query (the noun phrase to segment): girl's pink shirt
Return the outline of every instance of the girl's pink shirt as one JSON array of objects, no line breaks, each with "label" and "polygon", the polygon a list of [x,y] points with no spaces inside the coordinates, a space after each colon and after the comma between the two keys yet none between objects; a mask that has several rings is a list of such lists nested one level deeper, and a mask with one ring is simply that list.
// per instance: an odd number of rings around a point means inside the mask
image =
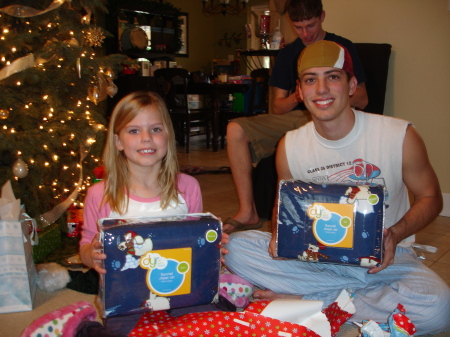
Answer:
[{"label": "girl's pink shirt", "polygon": [[[102,218],[107,218],[111,213],[111,209],[109,204],[101,204],[104,190],[104,182],[99,182],[88,189],[84,204],[82,235],[79,245],[81,246],[87,243],[91,243],[96,234],[99,232],[97,221]],[[179,172],[177,179],[178,190],[181,195],[186,202],[188,209],[188,213],[200,213],[203,209],[202,199],[200,187],[198,181],[193,177]],[[160,197],[149,200],[152,202],[158,201]],[[134,200],[141,200],[143,199],[135,197]],[[152,214],[152,216],[157,216],[157,214]]]}]

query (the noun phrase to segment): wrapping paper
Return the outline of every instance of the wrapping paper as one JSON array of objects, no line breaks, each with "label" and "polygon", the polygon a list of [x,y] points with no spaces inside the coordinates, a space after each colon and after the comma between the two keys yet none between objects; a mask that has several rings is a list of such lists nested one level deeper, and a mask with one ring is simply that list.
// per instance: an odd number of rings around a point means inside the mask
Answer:
[{"label": "wrapping paper", "polygon": [[210,214],[190,214],[170,217],[159,218],[100,219],[101,238],[107,258],[104,262],[104,267],[107,271],[106,275],[101,275],[100,294],[104,317],[193,306],[211,303],[217,300],[219,288],[220,258],[220,244],[222,233],[222,222]]},{"label": "wrapping paper", "polygon": [[[335,302],[322,311],[318,307],[316,301],[293,300],[291,308],[277,309],[286,303],[280,300],[268,301],[257,301],[250,304],[244,312],[208,312],[187,314],[179,317],[172,317],[166,312],[145,313],[134,329],[130,332],[129,336],[149,337],[188,336],[258,336],[313,337],[320,337],[335,336],[341,327],[354,313],[354,309],[347,292],[343,291]],[[352,312],[345,311],[343,307],[347,308]],[[300,324],[294,322],[304,322]]]},{"label": "wrapping paper", "polygon": [[339,184],[321,185],[294,180],[280,181],[279,190],[277,230],[277,244],[278,256],[308,262],[325,262],[370,267],[378,265],[382,259],[383,230],[384,222],[384,204],[385,188],[380,185],[351,185]]},{"label": "wrapping paper", "polygon": [[399,303],[397,307],[388,318],[387,323],[378,323],[372,320],[368,320],[361,324],[354,323],[362,329],[360,329],[362,337],[409,337],[413,336],[416,332],[415,326],[412,322],[406,315],[406,310],[403,305]]}]

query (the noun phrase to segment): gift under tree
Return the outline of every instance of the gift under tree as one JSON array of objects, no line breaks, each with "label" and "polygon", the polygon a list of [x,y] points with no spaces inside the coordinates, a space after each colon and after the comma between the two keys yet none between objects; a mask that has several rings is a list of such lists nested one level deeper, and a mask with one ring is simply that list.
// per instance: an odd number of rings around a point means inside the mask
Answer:
[{"label": "gift under tree", "polygon": [[103,39],[109,34],[96,24],[96,20],[105,9],[103,0],[45,0],[41,1],[25,0],[0,1],[0,135],[0,185],[11,179],[15,194],[26,207],[27,213],[38,221],[40,227],[48,226],[58,221],[61,225],[66,219],[61,216],[70,205],[83,197],[83,192],[92,181],[92,170],[99,165],[106,122],[104,100],[118,92],[113,80],[125,58],[121,55],[101,56]]}]

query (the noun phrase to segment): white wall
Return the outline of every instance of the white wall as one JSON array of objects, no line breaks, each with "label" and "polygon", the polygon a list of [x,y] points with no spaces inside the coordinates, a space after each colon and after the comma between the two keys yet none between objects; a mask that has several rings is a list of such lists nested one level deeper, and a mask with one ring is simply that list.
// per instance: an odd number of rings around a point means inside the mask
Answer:
[{"label": "white wall", "polygon": [[450,13],[448,0],[322,0],[326,14],[324,25],[325,30],[341,35],[355,42],[388,43],[392,45],[392,49],[385,107],[385,114],[412,121],[422,136],[428,149],[430,160],[437,173],[443,193],[450,194]]}]

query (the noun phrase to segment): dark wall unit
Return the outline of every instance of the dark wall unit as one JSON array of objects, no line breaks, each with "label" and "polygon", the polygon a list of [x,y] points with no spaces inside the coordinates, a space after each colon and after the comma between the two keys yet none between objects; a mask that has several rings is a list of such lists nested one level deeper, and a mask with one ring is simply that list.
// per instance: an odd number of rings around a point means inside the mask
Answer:
[{"label": "dark wall unit", "polygon": [[119,0],[110,0],[108,6],[109,12],[106,16],[105,23],[105,27],[112,35],[105,40],[105,45],[108,53],[116,53],[118,52],[126,54],[132,58],[141,58],[153,59],[165,56],[174,56],[182,47],[180,21],[180,11],[171,4],[166,2],[143,0],[131,0],[127,1]]}]

